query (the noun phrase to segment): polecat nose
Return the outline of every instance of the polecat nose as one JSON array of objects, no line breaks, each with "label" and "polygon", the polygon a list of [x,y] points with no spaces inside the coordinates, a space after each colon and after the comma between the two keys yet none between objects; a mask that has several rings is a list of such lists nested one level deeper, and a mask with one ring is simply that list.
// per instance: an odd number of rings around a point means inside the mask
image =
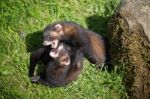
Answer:
[{"label": "polecat nose", "polygon": [[49,41],[43,41],[42,45],[44,46],[48,46],[51,45],[52,46],[51,42]]}]

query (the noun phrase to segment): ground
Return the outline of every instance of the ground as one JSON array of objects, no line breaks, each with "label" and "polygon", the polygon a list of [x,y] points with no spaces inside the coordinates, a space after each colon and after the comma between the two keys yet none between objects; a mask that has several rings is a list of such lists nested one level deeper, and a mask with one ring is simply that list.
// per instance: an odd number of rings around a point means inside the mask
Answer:
[{"label": "ground", "polygon": [[31,51],[35,50],[41,46],[41,39],[42,31],[47,24],[57,21],[64,20],[74,21],[80,24],[84,27],[92,30],[99,33],[104,36],[107,36],[107,24],[119,2],[119,0],[114,1],[110,0],[79,0],[81,1],[75,0],[0,0],[0,12],[1,10],[0,19],[0,53],[0,98],[3,99],[59,99],[63,98],[68,99],[75,99],[77,98],[82,99],[86,98],[87,99],[126,99],[127,97],[125,90],[124,92],[124,87],[122,83],[123,75],[122,77],[122,72],[118,70],[117,65],[111,73],[106,70],[96,70],[95,66],[91,64],[85,60],[84,63],[84,67],[80,75],[77,80],[65,87],[55,88],[50,88],[46,86],[42,85],[32,84],[28,76],[29,56]]}]

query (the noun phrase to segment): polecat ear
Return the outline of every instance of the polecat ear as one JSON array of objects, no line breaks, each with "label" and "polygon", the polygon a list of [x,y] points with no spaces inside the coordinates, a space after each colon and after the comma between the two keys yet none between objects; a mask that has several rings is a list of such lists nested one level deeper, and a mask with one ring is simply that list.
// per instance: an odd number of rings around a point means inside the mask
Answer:
[{"label": "polecat ear", "polygon": [[61,31],[62,29],[62,25],[60,24],[56,24],[55,27],[56,31]]}]

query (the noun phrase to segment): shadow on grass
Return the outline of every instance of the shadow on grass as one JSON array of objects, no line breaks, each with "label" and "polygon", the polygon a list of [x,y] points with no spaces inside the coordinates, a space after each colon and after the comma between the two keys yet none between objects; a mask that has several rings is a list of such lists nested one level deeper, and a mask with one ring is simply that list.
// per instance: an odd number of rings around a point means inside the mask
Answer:
[{"label": "shadow on grass", "polygon": [[[38,49],[42,47],[42,39],[43,31],[35,31],[37,32],[29,33],[26,37],[26,42],[25,40],[26,45],[26,48],[27,52],[32,52],[37,50]],[[38,67],[36,71],[37,74],[39,75],[43,69],[43,64],[40,62],[37,63]]]},{"label": "shadow on grass", "polygon": [[87,24],[89,29],[97,33],[98,33],[103,36],[107,37],[108,35],[108,30],[107,32],[108,28],[107,26],[109,25],[107,25],[111,17],[106,17],[100,16],[96,14],[93,15],[86,18],[86,20]]},{"label": "shadow on grass", "polygon": [[42,31],[39,31],[31,33],[26,36],[26,45],[27,49],[26,47],[27,51],[27,52],[31,52],[36,50],[42,46],[42,35],[43,35]]}]

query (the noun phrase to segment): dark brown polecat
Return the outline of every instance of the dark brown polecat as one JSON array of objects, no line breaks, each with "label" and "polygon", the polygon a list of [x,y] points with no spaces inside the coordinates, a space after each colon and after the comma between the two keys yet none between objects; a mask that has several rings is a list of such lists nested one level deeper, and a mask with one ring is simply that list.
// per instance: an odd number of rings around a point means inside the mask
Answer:
[{"label": "dark brown polecat", "polygon": [[74,52],[73,61],[75,64],[76,62],[78,57],[78,53],[83,53],[86,58],[92,63],[97,64],[95,65],[100,66],[105,63],[106,59],[106,51],[105,42],[104,38],[100,35],[99,35],[94,32],[87,29],[83,28],[76,23],[68,21],[63,21],[65,22],[57,22],[49,25],[44,29],[43,38],[43,44],[44,46],[48,46],[50,45],[53,47],[51,48],[56,48],[58,45],[60,41],[65,41],[69,42],[72,46],[72,51]]},{"label": "dark brown polecat", "polygon": [[[44,47],[39,49],[31,54],[30,59],[30,61],[29,74],[33,83],[39,83],[51,86],[64,86],[71,82],[72,81],[76,79],[76,78],[80,73],[81,72],[83,63],[82,64],[83,58],[82,53],[78,54],[78,56],[77,63],[74,65],[71,64],[71,57],[72,57],[71,53],[71,48],[68,44],[64,43],[58,43],[60,44],[56,47],[58,48],[52,48],[54,49],[49,48],[49,49]],[[39,75],[41,76],[33,75],[34,71],[34,69],[38,61],[40,61],[41,60],[44,64],[45,66],[43,72]]]}]

